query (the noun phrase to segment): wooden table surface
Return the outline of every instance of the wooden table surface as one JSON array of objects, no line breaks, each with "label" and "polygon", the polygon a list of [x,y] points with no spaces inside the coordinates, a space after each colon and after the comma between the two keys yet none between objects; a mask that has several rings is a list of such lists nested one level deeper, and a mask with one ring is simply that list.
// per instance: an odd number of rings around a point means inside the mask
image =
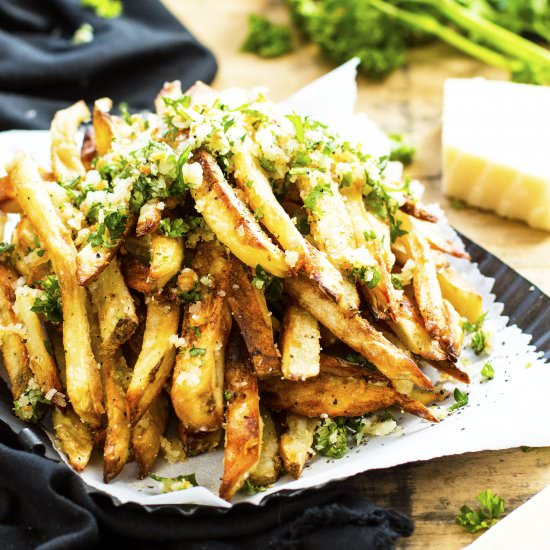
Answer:
[{"label": "wooden table surface", "polygon": [[[416,160],[409,173],[422,179],[427,188],[427,200],[440,202],[453,226],[502,259],[550,295],[550,234],[532,229],[521,223],[500,219],[492,214],[469,208],[454,210],[440,192],[440,154],[439,141],[443,83],[446,78],[481,76],[505,79],[505,74],[464,57],[453,50],[442,45],[422,48],[411,55],[409,65],[378,85],[360,78],[357,110],[366,113],[385,130],[408,134],[418,149]],[[489,488],[505,499],[508,512],[550,483],[550,447],[523,452],[519,449],[452,456],[358,475],[353,480],[375,502],[392,507],[412,515],[417,524],[413,537],[403,541],[400,547],[408,549],[459,549],[470,543],[475,537],[453,523],[462,504],[474,505],[477,492]],[[239,53],[239,47],[246,34],[246,20],[249,13],[262,13],[275,20],[285,22],[288,14],[279,2],[263,0],[163,0],[166,4],[197,37],[214,52],[218,60],[219,70],[214,85],[220,88],[266,86],[275,100],[282,99],[331,69],[331,65],[320,58],[314,46],[301,44],[294,53],[272,60],[263,60],[251,54]]]}]

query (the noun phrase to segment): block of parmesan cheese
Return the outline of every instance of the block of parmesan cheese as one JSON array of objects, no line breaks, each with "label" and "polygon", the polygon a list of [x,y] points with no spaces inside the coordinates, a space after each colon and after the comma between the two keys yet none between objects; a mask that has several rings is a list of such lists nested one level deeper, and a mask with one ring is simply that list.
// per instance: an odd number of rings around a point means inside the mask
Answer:
[{"label": "block of parmesan cheese", "polygon": [[495,211],[501,216],[523,220],[535,228],[550,230],[550,87],[537,86],[479,79],[448,79],[445,84],[443,122],[443,190],[446,195],[461,199],[473,206]]}]

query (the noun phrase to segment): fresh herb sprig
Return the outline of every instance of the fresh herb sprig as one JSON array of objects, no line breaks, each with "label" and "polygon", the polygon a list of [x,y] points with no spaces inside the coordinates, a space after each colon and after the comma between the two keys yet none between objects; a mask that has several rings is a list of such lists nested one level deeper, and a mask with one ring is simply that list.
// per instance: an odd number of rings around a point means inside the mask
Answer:
[{"label": "fresh herb sprig", "polygon": [[489,528],[496,523],[505,511],[505,503],[503,499],[490,490],[486,490],[479,493],[476,498],[479,504],[478,510],[474,510],[466,505],[462,506],[456,519],[456,523],[464,527],[468,532],[473,533]]}]

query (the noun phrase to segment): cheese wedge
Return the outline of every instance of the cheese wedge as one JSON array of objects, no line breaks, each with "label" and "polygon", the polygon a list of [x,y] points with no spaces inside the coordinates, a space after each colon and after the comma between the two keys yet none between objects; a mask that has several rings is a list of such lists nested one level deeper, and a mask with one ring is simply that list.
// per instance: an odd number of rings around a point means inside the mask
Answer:
[{"label": "cheese wedge", "polygon": [[471,205],[494,211],[501,216],[523,220],[535,228],[550,230],[550,87],[546,87],[477,79],[448,79],[445,84],[443,123],[443,192],[447,195],[461,199]]}]

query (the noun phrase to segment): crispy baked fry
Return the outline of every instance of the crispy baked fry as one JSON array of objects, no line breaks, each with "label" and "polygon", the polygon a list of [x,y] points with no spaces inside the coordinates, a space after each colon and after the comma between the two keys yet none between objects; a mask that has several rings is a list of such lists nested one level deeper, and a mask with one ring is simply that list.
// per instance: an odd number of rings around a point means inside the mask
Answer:
[{"label": "crispy baked fry", "polygon": [[318,375],[319,371],[320,351],[320,334],[318,321],[305,310],[299,306],[289,305],[286,310],[281,333],[281,351],[282,355],[281,364],[283,376],[288,379],[301,380]]},{"label": "crispy baked fry", "polygon": [[89,284],[89,289],[92,303],[98,317],[100,335],[103,349],[108,352],[113,352],[129,339],[137,328],[138,320],[133,299],[129,292],[119,267],[119,260],[115,258],[93,283]]},{"label": "crispy baked fry", "polygon": [[[0,336],[0,345],[3,361],[3,365],[8,377],[10,384],[10,388],[15,401],[17,400],[25,390],[32,376],[32,373],[29,366],[29,357],[22,336],[14,332],[6,332]],[[20,322],[13,310],[13,303],[15,300],[15,284],[17,277],[12,268],[4,264],[0,264],[0,324],[5,327],[14,327]]]},{"label": "crispy baked fry", "polygon": [[11,181],[8,175],[0,177],[0,203],[9,199],[15,199],[15,192]]},{"label": "crispy baked fry", "polygon": [[270,232],[286,253],[287,260],[292,270],[297,271],[306,260],[308,254],[306,241],[278,201],[273,193],[270,182],[254,157],[244,148],[240,148],[233,157],[235,169],[234,177],[237,184],[244,193],[248,206],[255,212],[262,212],[260,223]]},{"label": "crispy baked fry", "polygon": [[225,376],[226,391],[232,394],[227,404],[224,464],[224,471],[219,492],[221,499],[230,500],[236,491],[242,486],[252,470],[256,467],[260,458],[262,439],[262,423],[259,406],[258,384],[248,357],[243,348],[243,342],[234,332],[228,346]]},{"label": "crispy baked fry", "polygon": [[139,468],[139,478],[142,479],[148,475],[152,468],[160,450],[161,438],[165,430],[168,417],[168,403],[165,396],[162,392],[153,401],[149,408],[133,428],[132,433],[132,447],[135,460]]},{"label": "crispy baked fry", "polygon": [[274,378],[261,381],[260,388],[262,400],[269,408],[284,411],[309,417],[319,417],[325,414],[330,417],[347,416],[359,416],[395,405],[399,406],[408,412],[433,422],[437,421],[425,406],[399,393],[390,386],[384,386],[379,383],[372,383],[363,378],[337,376],[329,374],[322,373],[318,376],[304,381],[293,381]]},{"label": "crispy baked fry", "polygon": [[279,443],[279,450],[285,469],[294,479],[298,479],[301,475],[305,465],[315,454],[313,447],[313,440],[315,431],[319,423],[319,419],[292,414],[287,414],[285,419],[286,431],[281,435]]},{"label": "crispy baked fry", "polygon": [[431,389],[432,385],[428,378],[423,374],[415,363],[404,352],[393,345],[365,319],[356,314],[352,316],[346,316],[343,310],[310,281],[302,277],[293,277],[285,281],[285,288],[295,301],[344,342],[371,362],[385,375],[391,380],[396,388],[403,393],[408,393],[415,384],[423,388]]},{"label": "crispy baked fry", "polygon": [[44,187],[35,163],[26,155],[19,155],[10,171],[10,177],[14,184],[18,198],[23,208],[49,255],[55,272],[59,280],[62,298],[64,326],[64,344],[66,356],[67,384],[68,396],[75,411],[83,421],[93,426],[99,426],[101,415],[104,411],[102,403],[102,390],[99,370],[91,349],[88,320],[86,312],[86,291],[78,285],[75,278],[76,266],[76,251],[71,236],[59,217]]},{"label": "crispy baked fry", "polygon": [[203,432],[189,432],[181,422],[178,426],[179,437],[183,444],[187,456],[196,456],[213,450],[217,448],[223,440],[222,438],[223,432],[222,430]]},{"label": "crispy baked fry", "polygon": [[51,268],[49,264],[49,254],[42,247],[38,236],[34,230],[29,220],[26,216],[22,216],[15,228],[12,237],[12,241],[14,248],[11,258],[13,265],[19,274],[24,277],[27,283],[31,284],[42,279],[51,272]]},{"label": "crispy baked fry", "polygon": [[112,105],[112,101],[108,98],[102,98],[94,101],[93,122],[95,147],[99,156],[103,156],[110,150],[114,134],[113,127],[113,121],[110,112]]},{"label": "crispy baked fry", "polygon": [[102,352],[101,357],[102,374],[105,394],[107,422],[103,455],[103,478],[106,484],[118,475],[128,460],[131,434],[126,396],[126,390],[131,374],[122,355],[118,352]]},{"label": "crispy baked fry", "polygon": [[90,119],[91,115],[84,101],[80,101],[65,109],[57,111],[52,121],[50,129],[51,143],[51,159],[52,169],[58,181],[69,181],[86,173],[80,157],[80,148],[76,139],[79,126],[84,122]]},{"label": "crispy baked fry", "polygon": [[170,338],[178,332],[180,313],[179,305],[169,302],[163,303],[151,298],[147,305],[147,317],[141,352],[134,367],[132,376],[127,393],[127,397],[131,424],[135,425],[147,410],[158,395],[171,372],[174,364],[175,354],[175,348]]},{"label": "crispy baked fry", "polygon": [[13,307],[14,312],[23,325],[25,332],[25,344],[29,358],[29,365],[36,382],[45,395],[53,389],[57,392],[53,397],[54,402],[60,406],[66,406],[62,393],[62,388],[54,359],[47,348],[48,336],[37,314],[32,310],[35,300],[42,292],[24,285],[15,290],[16,298]]},{"label": "crispy baked fry", "polygon": [[138,219],[136,225],[136,237],[142,237],[148,234],[153,233],[158,231],[162,217],[162,208],[160,208],[160,199],[152,199],[147,202],[141,207]]},{"label": "crispy baked fry", "polygon": [[188,432],[218,431],[222,428],[223,418],[223,398],[225,347],[231,326],[231,315],[225,297],[228,291],[230,263],[223,247],[216,241],[200,243],[192,265],[197,274],[212,286],[200,285],[200,300],[186,307],[181,334],[183,345],[177,354],[171,390],[171,398],[176,414]]},{"label": "crispy baked fry", "polygon": [[262,440],[260,456],[258,463],[250,472],[249,480],[255,485],[264,486],[275,483],[279,477],[282,465],[281,457],[279,455],[279,441],[276,429],[271,413],[265,409],[261,408],[261,415],[263,428],[262,433]]},{"label": "crispy baked fry", "polygon": [[196,189],[190,189],[197,209],[220,241],[224,244],[243,262],[253,268],[260,264],[267,272],[279,277],[284,277],[288,275],[289,269],[284,253],[276,246],[262,230],[255,218],[239,199],[225,179],[220,169],[212,156],[202,149],[196,156],[196,161],[201,165],[203,176],[202,182]]},{"label": "crispy baked fry", "polygon": [[151,262],[148,274],[147,282],[150,286],[152,292],[157,292],[161,290],[169,280],[176,276],[180,269],[183,261],[184,251],[183,240],[180,238],[170,238],[158,233],[151,236]]},{"label": "crispy baked fry", "polygon": [[52,413],[52,423],[56,437],[71,466],[78,472],[83,471],[90,459],[94,444],[94,440],[91,432],[88,426],[82,422],[78,415],[73,411],[72,407],[68,406],[64,410],[54,407]]},{"label": "crispy baked fry", "polygon": [[481,295],[468,287],[467,283],[463,279],[452,267],[447,267],[439,271],[437,275],[443,297],[451,303],[459,314],[473,323],[477,322],[483,314],[483,303]]},{"label": "crispy baked fry", "polygon": [[281,362],[279,352],[274,341],[273,330],[270,317],[265,315],[267,308],[263,292],[256,289],[252,284],[249,274],[243,264],[237,258],[232,257],[228,265],[230,283],[227,299],[234,317],[240,328],[254,367],[256,374],[260,377],[275,375],[281,373]]}]

